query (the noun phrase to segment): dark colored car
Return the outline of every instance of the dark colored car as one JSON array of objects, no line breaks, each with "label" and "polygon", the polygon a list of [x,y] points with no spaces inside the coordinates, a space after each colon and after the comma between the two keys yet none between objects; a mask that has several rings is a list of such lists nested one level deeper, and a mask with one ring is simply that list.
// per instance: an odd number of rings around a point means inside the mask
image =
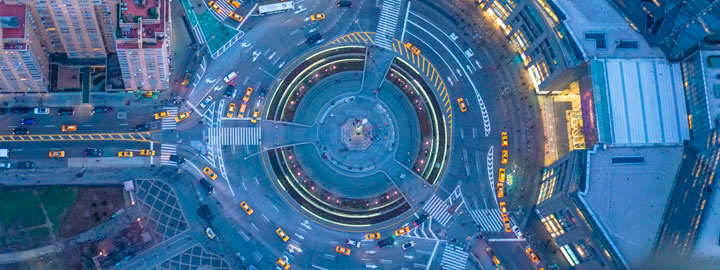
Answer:
[{"label": "dark colored car", "polygon": [[98,113],[109,113],[111,111],[111,107],[107,106],[100,106],[98,107],[94,107],[92,111],[93,114]]},{"label": "dark colored car", "polygon": [[29,133],[28,129],[26,128],[18,127],[13,129],[13,135],[24,135]]},{"label": "dark colored car", "polygon": [[139,124],[141,125],[136,125],[134,129],[134,131],[138,132],[142,131],[146,131],[150,129],[150,128],[149,124]]},{"label": "dark colored car", "polygon": [[378,248],[380,248],[391,245],[395,242],[394,238],[390,237],[383,240],[377,242]]},{"label": "dark colored car", "polygon": [[427,220],[429,216],[428,215],[427,213],[426,213],[422,215],[417,219],[413,222],[414,226],[418,226]]},{"label": "dark colored car", "polygon": [[198,210],[198,214],[204,218],[209,221],[213,218],[213,215],[210,210],[207,204],[202,204],[200,208]]},{"label": "dark colored car", "polygon": [[170,161],[173,161],[178,163],[179,164],[184,164],[185,160],[184,158],[176,155],[170,155],[169,158]]},{"label": "dark colored car", "polygon": [[235,91],[234,86],[233,84],[229,84],[226,88],[225,93],[225,97],[230,98],[232,97]]},{"label": "dark colored car", "polygon": [[34,163],[29,161],[22,161],[17,163],[17,168],[20,169],[33,169],[34,167]]},{"label": "dark colored car", "polygon": [[351,1],[347,0],[340,0],[342,1],[338,1],[337,6],[340,7],[352,7],[352,5]]},{"label": "dark colored car", "polygon": [[72,108],[62,108],[58,109],[58,115],[74,115],[74,109]]},{"label": "dark colored car", "polygon": [[208,194],[212,194],[213,193],[215,189],[208,181],[203,178],[200,178],[199,181],[200,185],[206,190],[208,191]]},{"label": "dark colored car", "polygon": [[94,148],[89,148],[85,150],[85,156],[93,157],[97,157],[102,156],[102,149]]},{"label": "dark colored car", "polygon": [[308,37],[307,36],[306,43],[308,45],[312,45],[319,41],[323,37],[318,33],[316,33],[312,35]]},{"label": "dark colored car", "polygon": [[30,108],[26,107],[15,107],[11,109],[11,112],[15,114],[19,114],[28,113],[30,112]]},{"label": "dark colored car", "polygon": [[0,114],[6,114],[7,111],[6,108],[2,107],[0,107]]},{"label": "dark colored car", "polygon": [[35,125],[36,123],[35,119],[34,118],[31,118],[27,119],[22,119],[21,121],[21,125]]}]

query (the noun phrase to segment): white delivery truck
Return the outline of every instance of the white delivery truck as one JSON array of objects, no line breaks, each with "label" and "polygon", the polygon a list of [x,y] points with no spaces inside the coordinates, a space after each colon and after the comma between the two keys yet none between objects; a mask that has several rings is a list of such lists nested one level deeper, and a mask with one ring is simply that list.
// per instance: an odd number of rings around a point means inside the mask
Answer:
[{"label": "white delivery truck", "polygon": [[0,149],[0,158],[9,158],[9,149]]}]

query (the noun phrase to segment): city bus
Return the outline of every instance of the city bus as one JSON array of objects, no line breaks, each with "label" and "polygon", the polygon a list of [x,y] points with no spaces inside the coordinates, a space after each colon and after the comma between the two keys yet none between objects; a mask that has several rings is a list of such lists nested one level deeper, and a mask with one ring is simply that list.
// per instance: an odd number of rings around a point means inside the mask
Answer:
[{"label": "city bus", "polygon": [[266,15],[284,12],[293,10],[294,9],[294,5],[293,1],[285,1],[287,2],[276,3],[274,4],[262,5],[258,7],[258,14],[261,15]]}]

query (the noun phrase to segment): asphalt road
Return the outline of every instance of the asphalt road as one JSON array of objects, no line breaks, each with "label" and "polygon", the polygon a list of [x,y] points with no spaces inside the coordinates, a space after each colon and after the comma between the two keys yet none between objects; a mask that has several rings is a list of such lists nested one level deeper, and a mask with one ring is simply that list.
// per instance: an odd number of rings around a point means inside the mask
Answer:
[{"label": "asphalt road", "polygon": [[[534,197],[533,185],[540,168],[529,158],[538,154],[536,141],[530,142],[531,126],[540,126],[532,116],[534,105],[528,105],[516,85],[508,84],[516,75],[499,55],[510,55],[506,46],[495,45],[487,33],[467,34],[466,21],[482,18],[469,12],[464,19],[455,16],[454,10],[466,2],[441,7],[444,11],[426,1],[402,2],[394,37],[415,45],[435,67],[447,86],[452,109],[452,147],[449,168],[433,196],[421,199],[428,203],[415,211],[434,214],[432,219],[397,239],[393,246],[378,249],[375,241],[365,241],[348,256],[335,252],[335,246],[345,246],[346,239],[363,240],[366,232],[379,232],[383,238],[391,236],[395,229],[411,224],[418,214],[393,220],[391,227],[342,230],[325,226],[298,212],[294,206],[283,199],[265,172],[257,144],[215,146],[209,143],[212,136],[236,136],[227,130],[258,127],[248,118],[255,108],[262,108],[265,97],[280,73],[298,56],[311,49],[350,32],[377,30],[380,7],[373,1],[355,1],[352,8],[337,8],[335,1],[302,1],[302,8],[292,12],[263,16],[249,16],[240,29],[247,34],[215,60],[203,52],[193,65],[194,82],[187,87],[177,87],[175,92],[186,101],[175,108],[178,114],[190,111],[190,118],[171,125],[154,119],[153,114],[167,109],[163,107],[138,107],[125,111],[119,105],[109,114],[89,115],[90,107],[77,108],[75,116],[12,114],[0,115],[1,134],[8,134],[24,118],[34,117],[38,123],[29,129],[32,134],[61,134],[59,125],[78,124],[78,133],[105,133],[130,132],[136,124],[150,124],[154,142],[116,141],[48,142],[13,142],[11,161],[35,161],[38,169],[25,171],[15,170],[5,171],[7,175],[21,173],[28,182],[43,183],[42,175],[50,169],[67,168],[62,174],[73,175],[83,171],[85,182],[111,183],[110,178],[164,178],[174,191],[189,226],[188,230],[161,244],[137,254],[118,268],[151,267],[171,258],[183,249],[198,243],[213,253],[219,255],[236,269],[251,264],[262,269],[273,268],[278,258],[287,258],[294,269],[351,269],[372,268],[395,269],[439,269],[490,268],[489,257],[473,251],[490,245],[510,269],[538,268],[543,264],[531,264],[524,251],[528,243],[503,230],[499,219],[498,200],[494,191],[501,152],[500,133],[507,130],[510,135],[510,162],[516,181],[506,194],[514,225],[523,227]],[[82,152],[89,147],[104,148],[108,157],[102,159],[104,168],[68,168],[70,164],[93,161],[83,159]],[[159,151],[153,159],[136,157],[138,169],[126,170],[127,161],[114,157],[118,151],[152,149]],[[197,182],[206,166],[212,169],[220,176],[211,183],[216,189],[214,194],[206,194]],[[171,153],[185,157],[187,161],[179,175],[168,175],[175,167],[157,160]],[[236,90],[230,98],[223,97],[227,85],[222,79],[232,71],[238,74],[233,81]],[[201,203],[208,204],[215,217],[209,221],[202,219],[196,211]],[[317,45],[307,46],[304,39],[314,33],[321,33],[324,38]],[[67,158],[47,159],[47,151],[65,149]],[[238,205],[244,200],[256,211],[249,217]],[[468,112],[461,112],[456,101],[460,97],[467,101]],[[77,178],[67,177],[54,182],[60,184],[77,184]],[[326,20],[310,21],[309,15],[325,12]],[[290,238],[286,243],[274,232],[281,227]],[[212,240],[205,235],[205,227],[212,227],[218,237]],[[226,116],[230,102],[237,106],[232,119]],[[239,119],[237,110],[244,103],[247,107],[244,118]],[[247,101],[242,99],[249,86],[254,90]],[[399,246],[410,241],[416,244],[406,251]],[[144,172],[140,168],[167,165]],[[208,96],[213,99],[204,106],[200,105]],[[476,262],[469,253],[480,255]]]}]

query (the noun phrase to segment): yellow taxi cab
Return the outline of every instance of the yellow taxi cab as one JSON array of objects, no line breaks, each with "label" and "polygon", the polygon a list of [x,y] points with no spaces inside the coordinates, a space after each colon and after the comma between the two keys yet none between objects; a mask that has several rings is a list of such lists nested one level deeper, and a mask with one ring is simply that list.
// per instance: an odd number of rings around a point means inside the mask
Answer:
[{"label": "yellow taxi cab", "polygon": [[279,228],[274,232],[285,242],[287,242],[289,240],[289,236],[280,228]]},{"label": "yellow taxi cab", "polygon": [[317,13],[319,14],[315,14],[311,15],[311,19],[312,21],[316,21],[325,19],[325,14],[323,13]]},{"label": "yellow taxi cab", "polygon": [[176,116],[175,121],[178,122],[182,121],[183,120],[188,118],[189,116],[189,112],[186,112]]},{"label": "yellow taxi cab", "polygon": [[235,103],[230,103],[228,109],[226,116],[226,117],[230,117],[229,118],[234,116],[234,111],[236,106]]},{"label": "yellow taxi cab", "polygon": [[381,233],[369,233],[365,235],[365,238],[368,240],[379,239],[381,235],[379,234]]},{"label": "yellow taxi cab", "polygon": [[533,252],[531,248],[528,247],[525,252],[534,264],[536,261],[537,263],[538,259],[537,255]]},{"label": "yellow taxi cab", "polygon": [[405,47],[413,53],[413,54],[418,55],[420,54],[420,50],[411,43],[409,42],[405,44]]},{"label": "yellow taxi cab", "polygon": [[243,118],[244,116],[245,110],[246,112],[247,105],[248,104],[245,103],[241,104],[238,112],[238,118]]},{"label": "yellow taxi cab", "polygon": [[209,167],[205,167],[203,170],[204,173],[212,179],[210,180],[214,180],[218,177],[217,176]]},{"label": "yellow taxi cab", "polygon": [[254,211],[253,210],[245,201],[242,201],[240,204],[240,205],[247,214],[248,215],[252,215]]},{"label": "yellow taxi cab", "polygon": [[501,142],[502,146],[508,146],[508,136],[507,131],[506,133],[505,131],[501,133]]},{"label": "yellow taxi cab", "polygon": [[118,157],[133,157],[133,152],[129,151],[122,151],[118,152]]},{"label": "yellow taxi cab", "polygon": [[512,232],[511,226],[512,228],[512,226],[510,222],[508,217],[506,216],[504,216],[503,219],[504,228],[506,232]]},{"label": "yellow taxi cab", "polygon": [[457,101],[458,104],[461,112],[466,112],[467,110],[466,104],[463,98],[458,98]]},{"label": "yellow taxi cab", "polygon": [[503,164],[507,164],[508,160],[508,151],[507,149],[503,149],[502,151],[502,155],[501,162]]},{"label": "yellow taxi cab", "polygon": [[64,157],[65,155],[65,151],[50,151],[49,153],[49,157]]},{"label": "yellow taxi cab", "polygon": [[239,14],[234,12],[230,12],[229,15],[229,17],[239,22],[243,22],[242,21],[244,17]]},{"label": "yellow taxi cab", "polygon": [[219,13],[221,10],[219,6],[214,2],[216,1],[210,1],[208,4],[214,11]]},{"label": "yellow taxi cab", "polygon": [[500,183],[497,184],[497,197],[500,198],[504,197],[504,184],[500,182]]},{"label": "yellow taxi cab", "polygon": [[169,116],[169,112],[167,111],[162,111],[164,112],[156,113],[154,116],[156,120],[159,119],[161,119]]},{"label": "yellow taxi cab", "polygon": [[259,111],[258,109],[254,109],[251,119],[251,123],[257,123],[258,115],[259,115]]},{"label": "yellow taxi cab", "polygon": [[501,168],[500,167],[498,176],[498,180],[500,183],[504,183],[505,182],[506,174],[505,168]]},{"label": "yellow taxi cab", "polygon": [[507,210],[506,203],[504,202],[499,202],[499,206],[500,210],[502,216],[506,216],[507,214]]},{"label": "yellow taxi cab", "polygon": [[155,154],[155,150],[143,149],[141,149],[139,154],[142,156],[154,156]]},{"label": "yellow taxi cab", "polygon": [[243,101],[249,101],[250,98],[253,91],[253,88],[252,87],[248,87],[246,90],[245,95],[244,93]]},{"label": "yellow taxi cab", "polygon": [[348,255],[350,255],[351,251],[350,249],[345,248],[341,246],[336,246],[336,247],[335,251],[341,254]]},{"label": "yellow taxi cab", "polygon": [[405,227],[395,230],[395,232],[394,232],[396,236],[399,236],[405,234],[409,232],[409,228],[410,227],[406,226]]},{"label": "yellow taxi cab", "polygon": [[277,264],[282,267],[282,268],[286,270],[289,269],[290,265],[284,260],[281,258],[280,257],[277,261]]},{"label": "yellow taxi cab", "polygon": [[241,3],[235,0],[227,0],[226,2],[236,8],[240,8]]},{"label": "yellow taxi cab", "polygon": [[77,131],[77,126],[75,125],[63,125],[62,127],[62,131],[64,132],[68,132]]}]

